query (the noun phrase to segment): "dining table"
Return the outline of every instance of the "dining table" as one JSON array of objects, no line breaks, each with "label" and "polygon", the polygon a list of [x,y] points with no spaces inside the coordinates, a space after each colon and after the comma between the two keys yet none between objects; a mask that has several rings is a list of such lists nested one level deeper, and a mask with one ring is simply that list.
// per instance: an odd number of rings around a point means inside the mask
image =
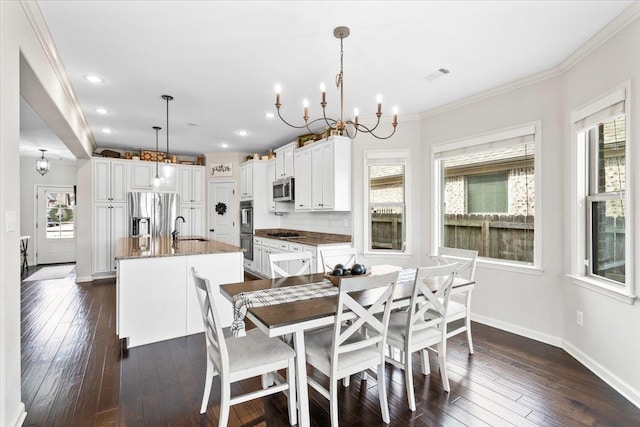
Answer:
[{"label": "dining table", "polygon": [[[261,306],[254,306],[246,308],[246,317],[269,337],[280,337],[289,334],[293,334],[293,346],[296,353],[296,366],[297,396],[300,426],[305,427],[310,425],[305,346],[304,335],[306,331],[335,324],[338,297],[337,292],[332,295]],[[282,278],[253,280],[221,285],[220,290],[222,295],[234,304],[240,294],[247,294],[286,287],[317,284],[328,281],[324,273],[312,274]],[[415,278],[415,269],[401,269],[395,288],[392,309],[405,307],[409,305]],[[363,306],[374,304],[381,289],[357,292],[350,295]],[[462,291],[473,288],[475,282],[455,276],[453,286],[456,291]],[[447,277],[431,279],[427,284],[434,292]]]}]

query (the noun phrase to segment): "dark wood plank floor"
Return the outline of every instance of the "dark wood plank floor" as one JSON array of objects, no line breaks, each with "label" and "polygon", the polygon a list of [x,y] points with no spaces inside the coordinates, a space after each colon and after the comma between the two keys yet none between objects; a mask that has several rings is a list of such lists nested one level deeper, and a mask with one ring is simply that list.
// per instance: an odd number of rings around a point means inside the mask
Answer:
[{"label": "dark wood plank floor", "polygon": [[[22,397],[28,412],[25,426],[104,426],[108,425],[181,426],[216,425],[219,411],[219,380],[215,379],[207,415],[200,416],[199,409],[204,380],[205,346],[202,334],[122,351],[115,333],[115,286],[113,280],[90,284],[75,284],[74,273],[63,279],[22,283]],[[452,392],[446,393],[442,388],[435,358],[431,359],[432,376],[414,375],[417,409],[413,414],[407,407],[403,374],[398,368],[387,367],[387,377],[391,425],[414,426],[586,426],[640,426],[640,411],[562,350],[479,324],[474,324],[475,355],[469,357],[463,336],[452,340],[447,353]],[[342,389],[339,396],[340,424],[344,426],[382,426],[375,380],[362,381],[354,377],[349,388]],[[233,406],[229,422],[230,426],[287,426],[286,399],[282,394]],[[314,391],[310,391],[310,408],[313,426],[329,426],[328,402]],[[237,383],[231,390],[242,391],[260,388],[259,380]],[[414,372],[419,372],[416,356]]]}]

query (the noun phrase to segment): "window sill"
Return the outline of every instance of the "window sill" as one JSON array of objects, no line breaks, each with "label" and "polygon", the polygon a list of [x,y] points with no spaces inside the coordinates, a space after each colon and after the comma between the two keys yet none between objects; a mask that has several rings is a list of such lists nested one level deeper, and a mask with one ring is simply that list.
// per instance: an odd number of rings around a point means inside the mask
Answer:
[{"label": "window sill", "polygon": [[367,252],[363,252],[363,255],[367,257],[371,257],[382,256],[388,258],[395,258],[402,259],[404,258],[409,259],[413,256],[409,253],[387,252],[382,251],[378,252],[374,252],[368,251]]},{"label": "window sill", "polygon": [[635,303],[636,296],[626,292],[626,289],[621,289],[597,279],[585,276],[575,275],[566,275],[572,279],[573,284],[590,290],[628,304],[631,305]]},{"label": "window sill", "polygon": [[523,264],[511,262],[511,263],[493,260],[478,258],[477,263],[477,267],[497,270],[508,271],[533,275],[542,275],[545,271],[540,267],[535,266],[528,264]]}]

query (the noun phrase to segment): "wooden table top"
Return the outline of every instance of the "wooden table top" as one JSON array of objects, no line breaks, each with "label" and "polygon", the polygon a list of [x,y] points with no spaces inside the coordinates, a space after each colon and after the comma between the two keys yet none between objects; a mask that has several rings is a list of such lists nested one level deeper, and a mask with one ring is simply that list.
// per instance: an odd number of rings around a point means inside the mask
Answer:
[{"label": "wooden table top", "polygon": [[[316,298],[268,306],[250,308],[248,311],[267,328],[271,329],[304,322],[326,317],[335,316],[338,298],[335,294],[334,296]],[[256,280],[222,285],[220,287],[220,293],[233,303],[233,295],[245,292],[250,292],[267,289],[313,283],[325,280],[323,273],[317,273],[309,275],[295,276],[285,278]],[[394,301],[402,301],[410,298],[413,286],[413,281],[397,284],[394,294]],[[368,301],[375,302],[380,290],[373,290],[356,293],[352,295],[359,303],[366,306]],[[465,279],[455,278],[454,287],[458,288],[466,286],[471,286],[475,283]]]}]

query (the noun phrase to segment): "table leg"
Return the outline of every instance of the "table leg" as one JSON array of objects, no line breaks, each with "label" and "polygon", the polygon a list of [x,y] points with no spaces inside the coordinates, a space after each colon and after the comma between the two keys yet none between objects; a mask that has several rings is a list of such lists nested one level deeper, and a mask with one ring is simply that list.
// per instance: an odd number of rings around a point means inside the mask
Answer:
[{"label": "table leg", "polygon": [[300,427],[308,427],[310,424],[309,405],[307,381],[306,363],[306,359],[304,339],[304,331],[298,331],[294,333],[294,346],[296,353],[296,364],[298,405],[299,411],[299,423]]}]

